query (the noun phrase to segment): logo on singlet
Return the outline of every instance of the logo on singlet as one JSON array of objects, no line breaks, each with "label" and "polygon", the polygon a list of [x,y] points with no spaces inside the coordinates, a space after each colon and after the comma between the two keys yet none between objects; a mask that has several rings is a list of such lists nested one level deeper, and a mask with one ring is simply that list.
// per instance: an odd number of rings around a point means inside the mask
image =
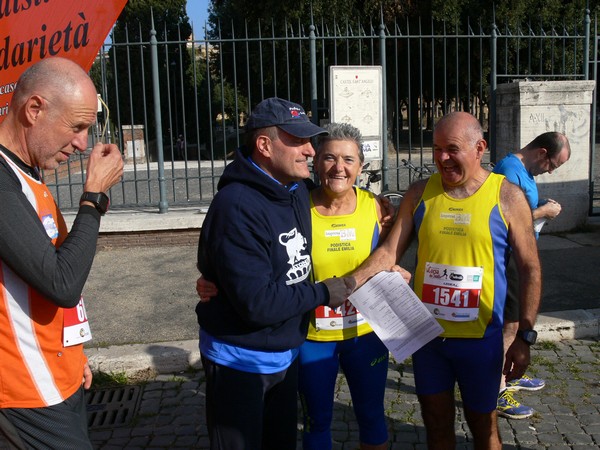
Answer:
[{"label": "logo on singlet", "polygon": [[57,226],[52,215],[50,214],[42,216],[42,223],[47,234],[51,239],[53,239],[57,238],[59,234]]}]

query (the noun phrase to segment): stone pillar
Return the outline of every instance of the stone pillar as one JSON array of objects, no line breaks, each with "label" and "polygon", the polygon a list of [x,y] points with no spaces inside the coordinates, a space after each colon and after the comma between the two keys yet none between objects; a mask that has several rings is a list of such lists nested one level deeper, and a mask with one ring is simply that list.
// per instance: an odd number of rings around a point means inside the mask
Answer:
[{"label": "stone pillar", "polygon": [[561,204],[562,210],[559,216],[545,225],[541,233],[567,231],[584,224],[587,220],[589,209],[589,180],[591,116],[591,107],[595,81],[555,81],[533,82],[524,81],[497,85],[496,110],[496,153],[498,162],[506,154],[522,148],[539,134],[549,131],[558,131],[564,133],[570,141],[572,153],[569,161],[551,174],[536,176],[540,199],[553,198]]},{"label": "stone pillar", "polygon": [[133,162],[134,158],[136,163],[146,163],[146,156],[144,134],[144,125],[122,125],[123,141],[125,149],[125,162],[128,163]]}]

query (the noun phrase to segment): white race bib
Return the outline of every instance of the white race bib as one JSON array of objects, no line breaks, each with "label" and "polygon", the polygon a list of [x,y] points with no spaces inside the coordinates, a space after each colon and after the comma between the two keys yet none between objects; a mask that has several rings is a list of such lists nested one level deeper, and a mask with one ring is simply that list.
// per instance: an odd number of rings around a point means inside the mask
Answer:
[{"label": "white race bib", "polygon": [[425,266],[425,270],[422,293],[422,301],[428,309],[436,318],[450,321],[461,322],[477,320],[479,313],[479,307],[482,285],[483,267],[452,266],[427,262]]},{"label": "white race bib", "polygon": [[82,296],[77,306],[72,308],[64,309],[63,334],[63,345],[66,347],[83,343],[92,339],[91,332]]}]

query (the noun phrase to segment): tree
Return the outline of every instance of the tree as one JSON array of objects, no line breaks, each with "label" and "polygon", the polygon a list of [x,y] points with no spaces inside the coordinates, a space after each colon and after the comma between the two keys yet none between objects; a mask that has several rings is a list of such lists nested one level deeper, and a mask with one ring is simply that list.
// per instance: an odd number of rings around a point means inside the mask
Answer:
[{"label": "tree", "polygon": [[[431,32],[437,35],[468,34],[470,30],[490,32],[493,19],[517,30],[516,26],[528,21],[534,29],[539,30],[541,26],[548,27],[566,25],[571,32],[576,25],[582,32],[583,10],[588,2],[593,11],[598,8],[598,0],[589,1],[581,0],[513,0],[497,3],[491,0],[430,0],[426,1],[402,0],[317,0],[288,3],[268,0],[254,4],[243,0],[213,0],[209,18],[212,28],[209,36],[213,39],[226,40],[234,37],[238,39],[289,35],[291,29],[306,36],[308,26],[314,22],[318,39],[337,27],[351,29],[354,36],[366,29],[365,35],[377,34],[381,17],[389,30],[402,29],[403,33]],[[287,51],[283,42],[262,44],[248,43],[252,56],[259,55],[263,61],[251,57],[247,62],[249,75],[245,77],[244,71],[237,71],[244,87],[248,86],[249,95],[262,88],[263,84],[272,83],[276,77],[294,86],[292,93],[298,92],[300,74],[292,74],[293,79],[288,82],[285,66],[273,55]],[[487,86],[475,85],[469,87],[465,83],[469,78],[466,65],[459,63],[452,71],[457,74],[455,85],[446,88],[450,91],[459,93],[462,102],[468,102],[470,88],[477,92],[487,90]],[[330,46],[322,60],[326,65],[334,61],[336,52],[344,54],[344,43],[336,47],[336,43]],[[413,77],[427,76],[435,70],[429,61],[414,61],[424,69],[419,74],[411,73]],[[225,60],[224,71],[226,77],[231,78],[234,66],[233,62]],[[398,49],[402,58],[408,58],[408,43],[402,42]],[[460,47],[448,50],[457,53],[454,59],[460,59],[467,49]],[[351,51],[357,53],[363,50],[360,41],[353,41]],[[244,55],[244,44],[240,44],[237,55]],[[415,78],[411,86],[417,86],[422,78]],[[529,20],[532,11],[539,11],[533,20]],[[297,57],[301,58],[308,50],[302,49]],[[487,58],[488,48],[481,52]],[[439,85],[434,91],[443,92]],[[488,60],[481,62],[485,67]],[[546,64],[551,58],[545,57]],[[296,99],[305,102],[306,98]],[[404,98],[409,96],[407,91]]]}]

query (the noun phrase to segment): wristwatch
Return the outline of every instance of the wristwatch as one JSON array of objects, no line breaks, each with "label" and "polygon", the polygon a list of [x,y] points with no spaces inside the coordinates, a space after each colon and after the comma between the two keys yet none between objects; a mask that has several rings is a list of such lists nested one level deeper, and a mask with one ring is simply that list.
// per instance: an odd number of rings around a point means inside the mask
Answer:
[{"label": "wristwatch", "polygon": [[517,336],[519,337],[529,345],[532,345],[536,343],[537,337],[537,333],[535,330],[529,329],[527,330],[518,330],[517,332]]},{"label": "wristwatch", "polygon": [[106,213],[109,207],[110,202],[108,197],[105,193],[101,192],[84,192],[80,199],[80,203],[85,201],[93,203],[97,211],[102,215]]}]

